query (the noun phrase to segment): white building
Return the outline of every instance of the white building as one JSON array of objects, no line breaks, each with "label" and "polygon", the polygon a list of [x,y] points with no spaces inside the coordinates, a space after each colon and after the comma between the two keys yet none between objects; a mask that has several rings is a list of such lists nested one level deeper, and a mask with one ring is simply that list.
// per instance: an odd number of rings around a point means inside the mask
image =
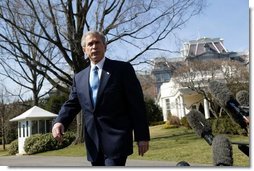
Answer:
[{"label": "white building", "polygon": [[[203,38],[191,41],[184,43],[183,49],[181,51],[182,56],[179,58],[178,63],[174,62],[167,61],[167,66],[174,66],[170,67],[171,75],[169,81],[161,82],[159,83],[161,84],[157,98],[157,102],[162,109],[163,113],[163,118],[166,122],[168,115],[172,115],[177,116],[180,118],[184,117],[191,109],[202,109],[204,114],[206,118],[210,118],[209,108],[209,104],[207,100],[200,94],[190,89],[179,84],[182,83],[177,77],[173,77],[174,68],[190,64],[195,61],[206,61],[219,60],[223,61],[232,60],[239,61],[245,65],[248,55],[240,53],[234,52],[228,52],[223,44],[223,40],[219,38],[212,39],[208,38]],[[212,78],[210,74],[205,75],[201,75],[195,71],[191,71],[195,76],[192,81],[196,87],[196,84],[203,89],[207,88],[208,79]],[[222,70],[214,70],[212,71],[208,69],[208,73],[213,73],[213,79],[223,81],[224,77],[222,71],[223,69],[228,67],[226,63],[220,63],[223,65]],[[162,69],[164,70],[160,70],[160,74],[163,74],[165,68]],[[184,82],[189,82],[189,80],[185,80]],[[157,75],[153,74],[156,78]]]},{"label": "white building", "polygon": [[168,116],[169,115],[173,115],[179,117],[180,119],[186,115],[191,109],[197,109],[202,105],[204,109],[206,119],[207,118],[211,117],[210,116],[208,103],[206,99],[204,99],[202,95],[186,87],[181,87],[180,85],[173,81],[173,78],[171,81],[167,83],[163,83],[161,87],[159,96],[158,97],[158,103],[161,108],[162,108],[163,116],[163,120],[166,121]]}]

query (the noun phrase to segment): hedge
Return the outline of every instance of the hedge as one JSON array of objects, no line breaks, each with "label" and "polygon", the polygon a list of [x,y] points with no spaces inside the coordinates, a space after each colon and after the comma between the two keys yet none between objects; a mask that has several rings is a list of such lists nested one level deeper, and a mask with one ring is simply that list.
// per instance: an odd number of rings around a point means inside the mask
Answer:
[{"label": "hedge", "polygon": [[60,143],[56,141],[53,137],[51,133],[43,134],[36,134],[29,137],[25,140],[25,142],[24,149],[27,154],[32,154],[49,151],[64,148],[68,146],[75,140],[75,136],[73,132],[66,132],[63,137],[63,141]]}]

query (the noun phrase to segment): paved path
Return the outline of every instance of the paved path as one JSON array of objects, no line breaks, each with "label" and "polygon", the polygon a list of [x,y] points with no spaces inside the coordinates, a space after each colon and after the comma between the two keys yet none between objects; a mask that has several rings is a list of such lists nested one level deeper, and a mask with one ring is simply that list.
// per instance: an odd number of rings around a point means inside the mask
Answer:
[{"label": "paved path", "polygon": [[[0,157],[0,166],[19,167],[62,167],[66,166],[75,167],[82,167],[91,166],[90,162],[86,161],[86,157],[75,157],[45,156],[34,156],[25,155],[23,156],[8,156]],[[126,166],[133,167],[169,167],[176,166],[177,162],[163,161],[159,161],[139,160],[134,160],[128,159],[126,165]],[[189,164],[192,166],[197,166],[195,167],[202,166],[208,166],[210,165],[194,164]]]}]

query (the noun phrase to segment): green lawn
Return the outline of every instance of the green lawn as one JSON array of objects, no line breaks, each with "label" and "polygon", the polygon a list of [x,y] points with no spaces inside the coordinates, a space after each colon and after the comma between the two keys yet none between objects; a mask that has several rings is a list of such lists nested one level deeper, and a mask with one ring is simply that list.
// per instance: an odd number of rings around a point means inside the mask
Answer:
[{"label": "green lawn", "polygon": [[[212,164],[212,148],[208,145],[204,139],[197,137],[195,133],[191,130],[184,128],[185,127],[170,129],[163,129],[162,125],[150,127],[151,138],[149,151],[142,157],[138,156],[136,144],[135,143],[134,150],[134,154],[129,157],[131,159],[157,160],[173,161],[178,162],[183,160],[191,163]],[[83,143],[78,145],[72,145],[64,149],[42,153],[36,155],[49,155],[72,156],[82,156],[86,155]],[[241,151],[239,151],[236,145],[233,145],[233,152],[234,166],[250,166],[250,162],[249,157],[245,156]],[[229,136],[228,138],[233,141],[245,142],[249,142],[249,137],[239,136]]]},{"label": "green lawn", "polygon": [[[212,164],[212,151],[211,146],[208,145],[204,139],[198,137],[192,130],[184,128],[185,127],[170,129],[163,129],[162,125],[150,127],[151,138],[149,151],[142,157],[138,156],[137,151],[137,147],[135,143],[134,150],[134,154],[129,157],[131,159],[157,160],[161,160],[172,161],[178,162],[183,160],[191,163]],[[36,155],[53,156],[85,156],[86,154],[84,144],[80,144],[76,145],[72,145],[66,148],[59,150],[51,151],[43,153],[36,154]],[[249,158],[239,151],[236,145],[233,145],[233,152],[234,166],[250,166],[250,162]],[[226,135],[231,141],[245,142],[249,142],[249,137],[241,136],[230,136]],[[1,145],[0,148],[0,156],[4,156],[8,155],[7,150],[3,150]],[[5,146],[8,148],[8,145]]]},{"label": "green lawn", "polygon": [[7,156],[8,154],[8,150],[9,144],[5,145],[6,150],[3,150],[3,145],[0,145],[0,157],[3,156]]}]

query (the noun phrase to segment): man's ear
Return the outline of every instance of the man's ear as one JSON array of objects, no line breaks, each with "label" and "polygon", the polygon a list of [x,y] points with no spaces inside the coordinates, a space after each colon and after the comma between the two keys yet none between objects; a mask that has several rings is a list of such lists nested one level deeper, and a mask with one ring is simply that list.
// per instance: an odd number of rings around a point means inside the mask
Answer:
[{"label": "man's ear", "polygon": [[83,52],[86,53],[85,48],[86,47],[82,47]]}]

